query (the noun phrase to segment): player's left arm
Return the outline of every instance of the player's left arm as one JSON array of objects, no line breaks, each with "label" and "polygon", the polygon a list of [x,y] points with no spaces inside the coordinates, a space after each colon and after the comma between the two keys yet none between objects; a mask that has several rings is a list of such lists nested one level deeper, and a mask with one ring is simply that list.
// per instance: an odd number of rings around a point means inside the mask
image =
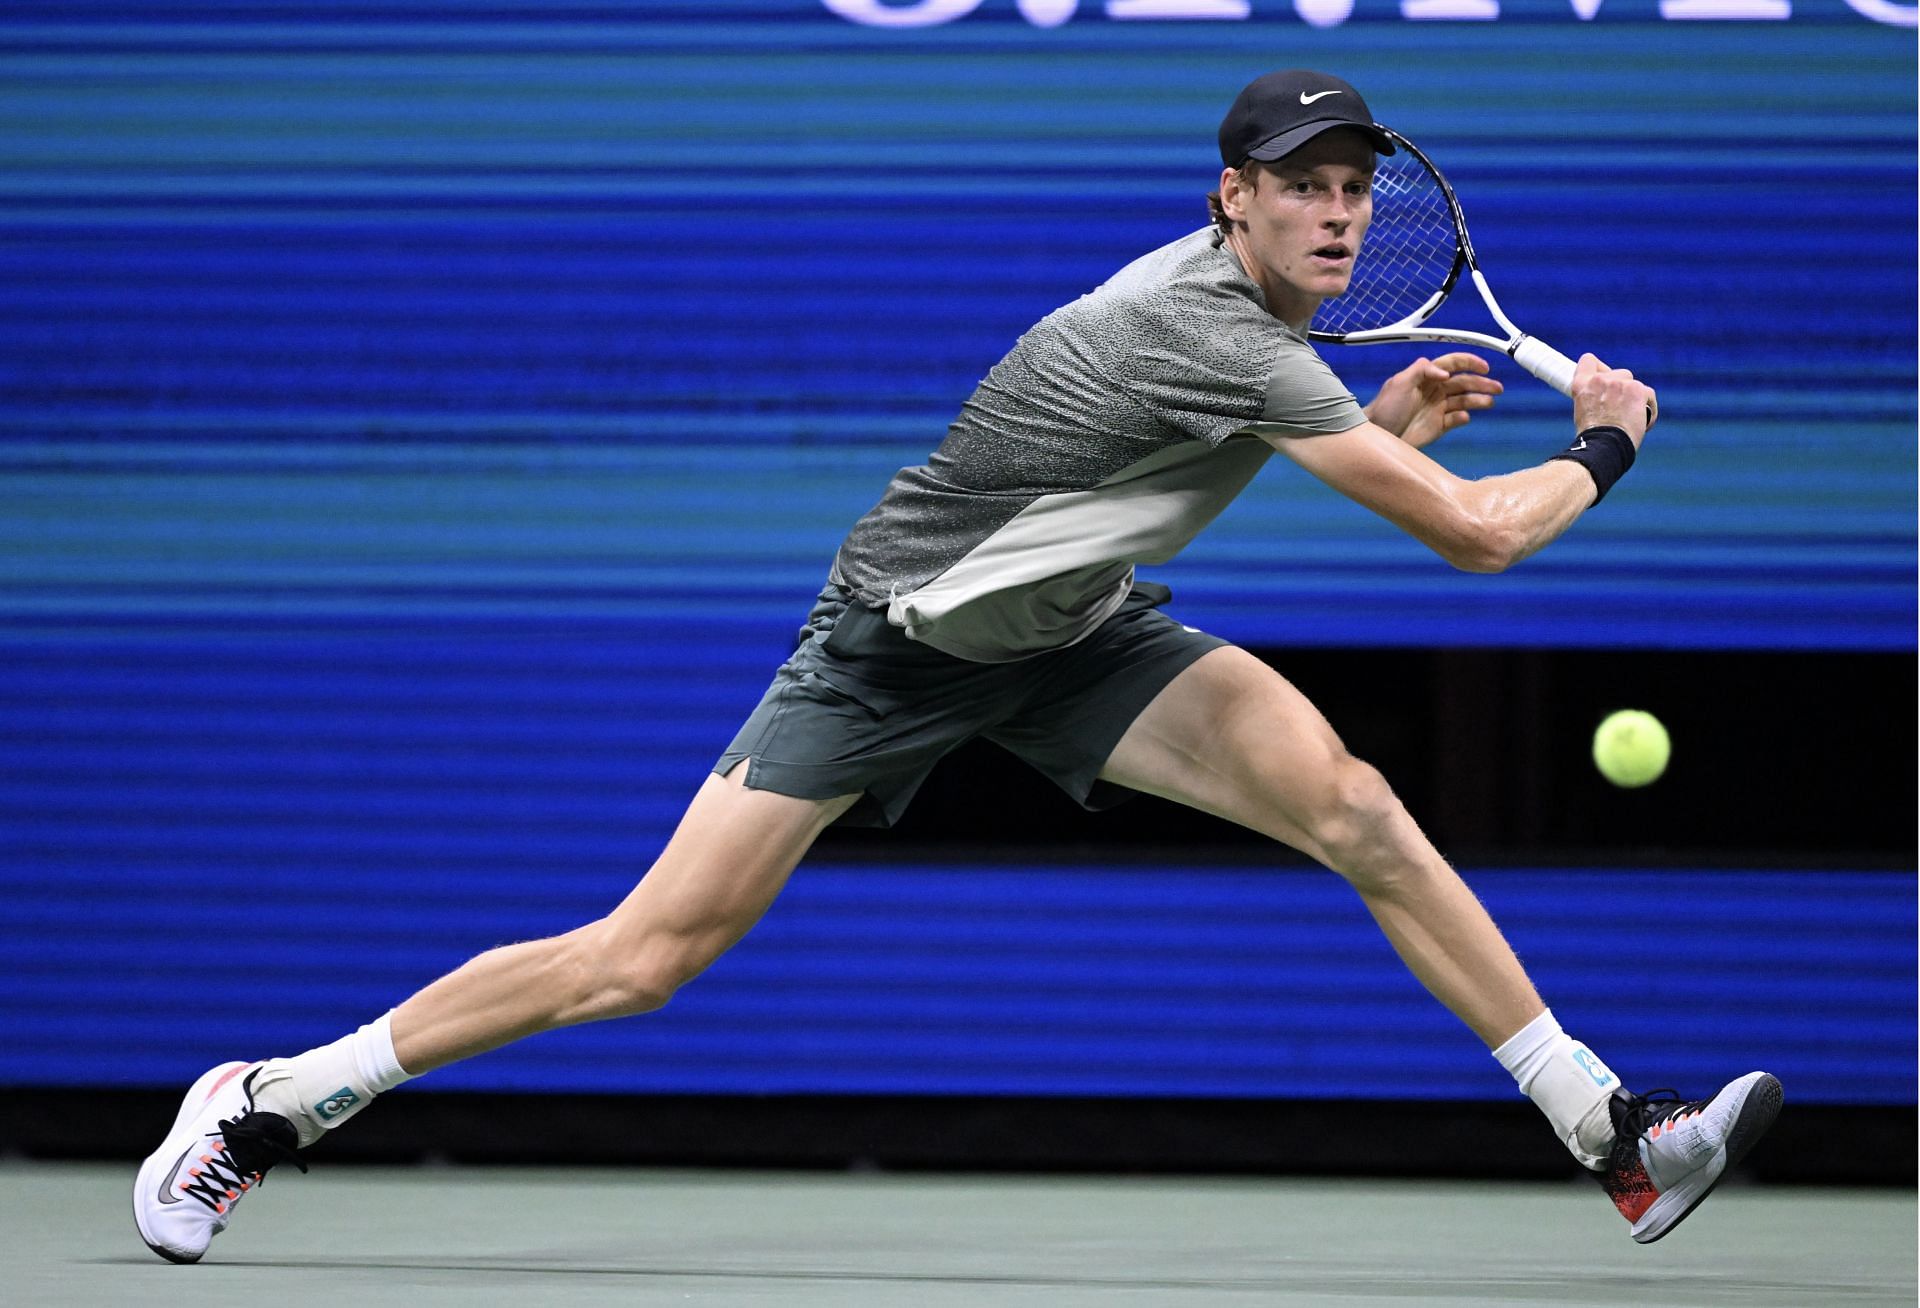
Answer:
[{"label": "player's left arm", "polygon": [[1370,421],[1418,449],[1471,420],[1472,413],[1491,408],[1504,386],[1487,375],[1491,369],[1484,359],[1464,351],[1454,351],[1430,360],[1423,357],[1387,380],[1371,403],[1364,408]]}]

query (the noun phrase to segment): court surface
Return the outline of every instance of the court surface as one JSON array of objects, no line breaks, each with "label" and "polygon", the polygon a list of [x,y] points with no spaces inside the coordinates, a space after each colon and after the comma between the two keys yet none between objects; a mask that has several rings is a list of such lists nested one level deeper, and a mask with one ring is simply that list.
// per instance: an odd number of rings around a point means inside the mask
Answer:
[{"label": "court surface", "polygon": [[1310,1180],[1062,1178],[739,1172],[321,1167],[309,1175],[276,1172],[199,1266],[163,1264],[139,1243],[128,1209],[132,1167],[11,1162],[0,1166],[0,1280],[9,1302],[24,1304],[354,1305],[486,1304],[899,1305],[1414,1305],[1793,1305],[1797,1308],[1916,1303],[1915,1195],[1902,1191],[1724,1186],[1674,1234],[1656,1246],[1636,1247],[1598,1188],[1575,1176],[1563,1184]]}]

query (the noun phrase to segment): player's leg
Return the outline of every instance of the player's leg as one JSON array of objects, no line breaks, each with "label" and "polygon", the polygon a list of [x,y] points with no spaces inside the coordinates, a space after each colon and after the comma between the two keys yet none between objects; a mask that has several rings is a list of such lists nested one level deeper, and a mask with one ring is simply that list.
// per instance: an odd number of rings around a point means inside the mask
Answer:
[{"label": "player's leg", "polygon": [[169,1135],[139,1171],[132,1200],[137,1224],[149,1248],[174,1262],[195,1262],[227,1222],[231,1207],[277,1161],[299,1162],[296,1152],[355,1114],[379,1092],[419,1074],[554,1027],[655,1010],[746,933],[765,911],[816,837],[858,797],[810,800],[744,787],[744,763],[724,777],[708,776],[660,857],[627,898],[604,918],[559,936],[493,949],[425,988],[387,1016],[341,1040],[290,1059],[216,1066],[192,1086]]},{"label": "player's leg", "polygon": [[1238,648],[1210,653],[1167,687],[1136,720],[1110,756],[1101,778],[1216,814],[1301,850],[1349,879],[1415,977],[1490,1046],[1497,1047],[1541,1014],[1545,1006],[1514,954],[1480,903],[1427,839],[1377,770],[1348,754],[1324,716],[1283,677]]},{"label": "player's leg", "polygon": [[495,948],[428,986],[394,1010],[392,1026],[395,1058],[415,1076],[547,1029],[656,1010],[742,937],[761,917],[815,838],[858,797],[813,801],[743,787],[744,763],[724,777],[708,777],[660,857],[625,900],[606,917],[558,937]]},{"label": "player's leg", "polygon": [[1657,1239],[1685,1215],[1774,1118],[1781,1098],[1777,1081],[1753,1072],[1706,1102],[1655,1104],[1625,1093],[1605,1063],[1562,1033],[1488,913],[1423,834],[1378,771],[1350,755],[1319,711],[1280,675],[1243,651],[1225,647],[1203,657],[1167,685],[1127,729],[1100,774],[1102,779],[1208,811],[1288,843],[1340,873],[1352,884],[1414,976],[1483,1039],[1550,1120],[1570,1152],[1599,1174],[1641,1241]]}]

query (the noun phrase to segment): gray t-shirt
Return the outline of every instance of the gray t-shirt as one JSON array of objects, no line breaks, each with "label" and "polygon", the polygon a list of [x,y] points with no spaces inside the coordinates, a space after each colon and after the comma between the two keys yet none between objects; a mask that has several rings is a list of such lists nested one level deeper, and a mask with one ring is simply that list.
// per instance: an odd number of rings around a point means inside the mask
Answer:
[{"label": "gray t-shirt", "polygon": [[914,638],[963,659],[1008,662],[1077,641],[1117,609],[1131,585],[1133,566],[1171,559],[1245,487],[1272,451],[1259,435],[1344,432],[1366,420],[1358,403],[1301,336],[1268,313],[1262,292],[1211,227],[1142,256],[1094,291],[1050,314],[1024,335],[977,387],[927,464],[899,470],[879,503],[856,524],[837,555],[832,578]]}]

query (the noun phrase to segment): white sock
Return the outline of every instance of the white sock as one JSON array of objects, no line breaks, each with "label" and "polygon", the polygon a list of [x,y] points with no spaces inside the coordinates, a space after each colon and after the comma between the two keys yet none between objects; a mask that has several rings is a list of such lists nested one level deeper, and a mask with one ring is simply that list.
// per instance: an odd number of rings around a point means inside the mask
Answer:
[{"label": "white sock", "polygon": [[1596,1171],[1603,1168],[1615,1136],[1608,1104],[1620,1080],[1589,1048],[1566,1035],[1550,1010],[1546,1010],[1492,1053],[1518,1085],[1548,1117],[1563,1143],[1583,1166]]},{"label": "white sock", "polygon": [[286,1060],[274,1060],[255,1082],[256,1104],[292,1120],[303,1149],[363,1109],[377,1095],[412,1078],[396,1060],[391,1031],[391,1011],[341,1039]]}]

